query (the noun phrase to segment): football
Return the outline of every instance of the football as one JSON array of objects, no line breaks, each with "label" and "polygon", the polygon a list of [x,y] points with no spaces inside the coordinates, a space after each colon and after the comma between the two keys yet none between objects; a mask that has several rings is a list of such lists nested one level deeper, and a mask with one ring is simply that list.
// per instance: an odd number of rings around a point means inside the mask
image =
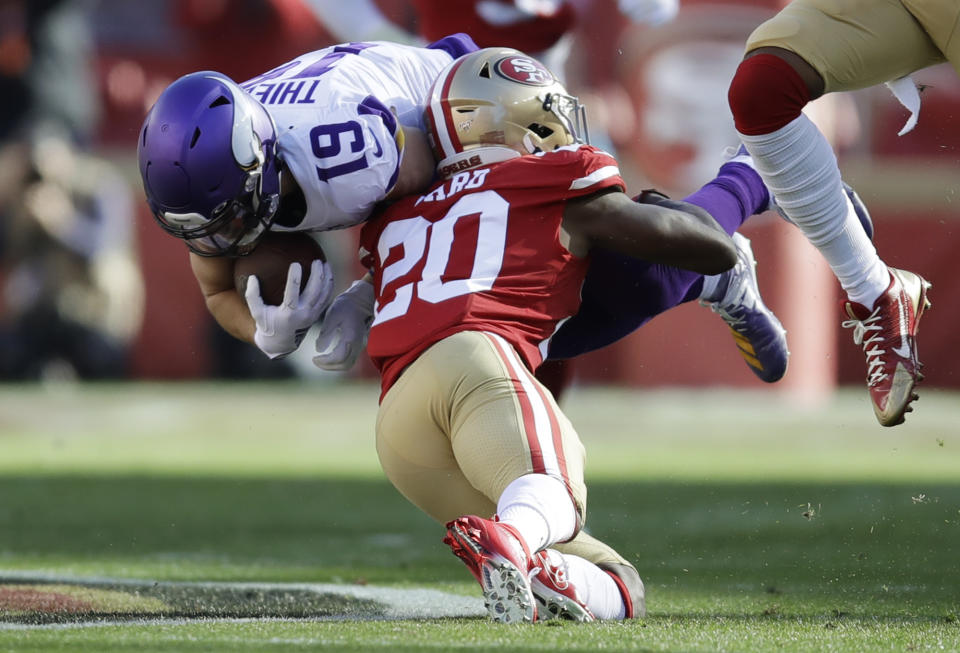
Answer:
[{"label": "football", "polygon": [[249,275],[257,276],[260,286],[261,296],[267,305],[279,305],[282,301],[289,267],[292,262],[299,262],[302,268],[301,291],[305,288],[308,278],[312,261],[318,259],[326,261],[326,257],[319,243],[306,232],[269,232],[250,254],[237,258],[234,265],[234,282],[237,290],[243,297]]}]

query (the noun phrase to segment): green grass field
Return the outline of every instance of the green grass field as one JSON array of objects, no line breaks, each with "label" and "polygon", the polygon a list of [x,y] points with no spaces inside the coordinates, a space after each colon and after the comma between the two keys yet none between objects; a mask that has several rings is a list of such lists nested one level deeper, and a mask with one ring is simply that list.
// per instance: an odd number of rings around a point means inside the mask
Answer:
[{"label": "green grass field", "polygon": [[[462,564],[439,542],[444,530],[407,504],[380,475],[373,447],[376,387],[313,381],[304,383],[51,386],[0,386],[0,607],[0,651],[577,651],[960,651],[960,395],[926,388],[906,425],[891,429],[878,427],[862,390],[840,392],[830,405],[801,411],[780,395],[722,391],[684,392],[575,389],[563,404],[588,448],[589,529],[633,560],[647,584],[649,616],[634,622],[504,627],[477,616],[478,588]],[[9,608],[11,596],[42,596],[46,591],[96,609]]]}]

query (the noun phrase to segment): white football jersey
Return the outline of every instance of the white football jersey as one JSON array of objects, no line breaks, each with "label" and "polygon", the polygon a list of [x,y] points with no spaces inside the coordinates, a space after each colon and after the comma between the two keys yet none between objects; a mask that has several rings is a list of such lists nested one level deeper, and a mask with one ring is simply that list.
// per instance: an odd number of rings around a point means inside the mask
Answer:
[{"label": "white football jersey", "polygon": [[423,129],[423,111],[431,84],[453,57],[445,51],[381,42],[343,44],[308,53],[240,85],[267,108],[277,127],[279,154],[302,189],[306,202],[306,216],[297,226],[274,224],[275,231],[331,230],[354,225],[366,219],[376,203],[385,198],[396,182],[402,150],[397,140],[397,123]]}]

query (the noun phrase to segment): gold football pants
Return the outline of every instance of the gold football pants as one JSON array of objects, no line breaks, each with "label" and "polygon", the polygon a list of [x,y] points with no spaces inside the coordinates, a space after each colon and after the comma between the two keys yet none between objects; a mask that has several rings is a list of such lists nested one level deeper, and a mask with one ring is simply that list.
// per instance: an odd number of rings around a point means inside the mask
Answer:
[{"label": "gold football pants", "polygon": [[[513,480],[531,473],[548,474],[563,482],[575,505],[582,524],[586,503],[586,488],[583,480],[585,452],[578,435],[547,390],[523,364],[516,352],[505,340],[493,334],[470,331],[457,333],[434,344],[406,369],[384,397],[376,420],[376,448],[385,475],[408,500],[442,524],[467,513],[489,518],[495,513],[497,499]],[[630,564],[608,546],[580,531],[569,543],[552,547],[598,563]]]},{"label": "gold football pants", "polygon": [[797,53],[824,77],[825,92],[856,90],[893,80],[938,63],[949,61],[960,75],[960,3],[956,0],[794,0],[774,17],[760,25],[748,38],[746,52],[762,47],[778,47]]}]

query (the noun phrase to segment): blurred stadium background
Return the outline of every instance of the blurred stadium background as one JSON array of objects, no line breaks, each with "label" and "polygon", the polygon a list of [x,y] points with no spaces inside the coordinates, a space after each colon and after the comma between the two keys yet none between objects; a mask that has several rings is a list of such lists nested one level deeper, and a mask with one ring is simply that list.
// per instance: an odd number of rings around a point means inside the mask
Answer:
[{"label": "blurred stadium background", "polygon": [[[136,168],[136,138],[144,115],[164,86],[184,73],[211,68],[242,81],[304,52],[353,38],[324,23],[307,0],[1,0],[0,5],[0,212],[0,285],[0,372],[6,380],[77,377],[158,380],[316,376],[307,351],[287,363],[270,363],[255,350],[230,340],[209,318],[188,266],[183,244],[162,234],[147,212]],[[712,176],[725,147],[736,142],[724,94],[750,31],[783,4],[778,0],[682,0],[678,17],[663,26],[635,24],[617,10],[616,0],[576,0],[577,21],[564,71],[569,88],[586,100],[592,129],[617,154],[632,190],[654,186],[674,195],[684,195]],[[915,270],[933,282],[933,309],[921,326],[920,353],[927,366],[925,387],[960,388],[960,352],[955,345],[954,328],[960,321],[960,279],[951,266],[960,241],[955,115],[960,109],[960,83],[949,68],[933,67],[915,76],[925,87],[919,126],[905,137],[896,136],[907,114],[884,87],[836,97],[814,107],[819,123],[832,135],[845,173],[872,209],[880,252],[889,264]],[[576,381],[633,386],[729,386],[792,396],[817,407],[839,386],[861,386],[866,371],[861,353],[840,325],[839,289],[826,266],[793,228],[771,215],[753,220],[746,229],[758,258],[762,291],[788,328],[793,358],[784,382],[764,388],[741,363],[722,323],[704,309],[690,304],[661,317],[622,342],[576,363]],[[323,242],[344,288],[356,272],[354,231],[324,235]],[[413,1],[379,0],[377,4],[398,30],[416,34],[419,24]],[[364,363],[349,377],[372,378],[372,367]]]}]

